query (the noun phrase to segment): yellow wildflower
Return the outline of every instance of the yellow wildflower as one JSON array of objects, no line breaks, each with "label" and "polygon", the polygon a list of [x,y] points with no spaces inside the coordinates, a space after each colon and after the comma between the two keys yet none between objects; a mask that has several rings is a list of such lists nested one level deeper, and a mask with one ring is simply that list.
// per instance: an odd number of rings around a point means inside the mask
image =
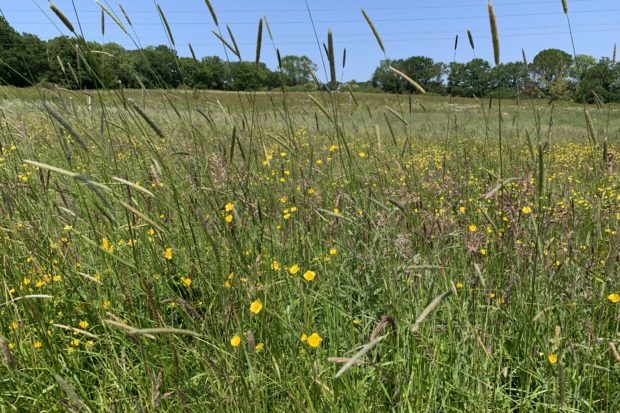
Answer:
[{"label": "yellow wildflower", "polygon": [[616,293],[612,293],[607,297],[610,302],[615,303],[619,303],[620,301],[620,294]]},{"label": "yellow wildflower", "polygon": [[307,340],[309,345],[313,348],[317,348],[320,344],[322,340],[322,338],[316,333],[312,333],[308,338]]},{"label": "yellow wildflower", "polygon": [[316,273],[313,271],[309,271],[311,270],[307,271],[303,274],[303,278],[307,281],[312,281],[316,277]]},{"label": "yellow wildflower", "polygon": [[105,250],[105,251],[109,253],[113,253],[114,251],[114,246],[110,244],[109,240],[107,238],[103,238],[101,241],[101,248]]},{"label": "yellow wildflower", "polygon": [[289,270],[290,274],[295,275],[300,269],[299,265],[295,264],[289,268]]},{"label": "yellow wildflower", "polygon": [[240,345],[241,341],[241,340],[240,336],[236,335],[231,338],[230,343],[232,347],[236,347]]},{"label": "yellow wildflower", "polygon": [[263,304],[262,304],[261,300],[257,299],[250,304],[250,312],[254,314],[259,314],[263,308]]},{"label": "yellow wildflower", "polygon": [[165,249],[163,254],[164,258],[170,261],[173,257],[173,252],[172,248],[169,247]]}]

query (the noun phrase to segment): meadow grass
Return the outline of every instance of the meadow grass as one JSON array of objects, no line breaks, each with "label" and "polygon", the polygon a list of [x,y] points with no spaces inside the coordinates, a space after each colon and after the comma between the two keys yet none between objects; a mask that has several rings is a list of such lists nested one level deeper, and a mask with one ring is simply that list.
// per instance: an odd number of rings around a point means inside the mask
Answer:
[{"label": "meadow grass", "polygon": [[[615,160],[619,157],[620,108],[612,106],[586,108],[566,102],[528,101],[529,110],[512,100],[490,102],[501,121],[488,122],[489,103],[455,97],[378,95],[339,91],[307,94],[286,92],[234,93],[181,90],[136,90],[94,91],[92,108],[83,92],[39,87],[21,90],[2,86],[0,90],[0,254],[2,277],[0,304],[0,408],[4,411],[455,411],[571,411],[614,412],[620,410],[620,303],[618,273],[620,186]],[[335,83],[334,47],[329,40],[330,79]],[[256,56],[260,55],[263,26],[260,22]],[[240,57],[233,36],[229,44],[228,50]],[[207,0],[214,23],[218,18]]]}]

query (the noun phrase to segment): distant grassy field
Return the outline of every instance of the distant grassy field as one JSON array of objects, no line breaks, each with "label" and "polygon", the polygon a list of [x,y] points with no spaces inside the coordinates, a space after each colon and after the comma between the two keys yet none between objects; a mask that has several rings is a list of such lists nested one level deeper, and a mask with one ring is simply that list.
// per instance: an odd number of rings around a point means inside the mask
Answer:
[{"label": "distant grassy field", "polygon": [[620,156],[620,109],[528,100],[495,102],[434,97],[338,93],[225,93],[186,91],[94,91],[90,109],[86,93],[60,90],[0,88],[0,265],[2,277],[0,303],[0,410],[5,411],[395,411],[620,411],[620,282],[618,278],[620,187],[617,162]]}]

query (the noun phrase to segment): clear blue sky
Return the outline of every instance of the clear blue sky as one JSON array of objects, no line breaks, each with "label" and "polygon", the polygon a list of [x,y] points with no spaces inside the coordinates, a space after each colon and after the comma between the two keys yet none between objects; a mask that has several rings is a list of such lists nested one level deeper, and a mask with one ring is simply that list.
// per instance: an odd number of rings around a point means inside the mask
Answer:
[{"label": "clear blue sky", "polygon": [[[455,34],[459,34],[460,40],[456,58],[460,61],[470,60],[473,56],[467,40],[466,30],[470,29],[475,36],[477,56],[492,61],[491,41],[485,0],[384,0],[380,1],[322,0],[308,0],[320,41],[325,41],[328,28],[333,30],[336,50],[340,56],[343,48],[347,47],[347,64],[343,79],[367,80],[383,56],[359,9],[364,8],[373,20],[383,39],[388,57],[395,58],[423,55],[445,62],[452,61]],[[255,60],[257,23],[260,17],[267,16],[276,44],[283,56],[288,54],[307,55],[321,67],[319,74],[323,78],[321,58],[304,0],[212,0],[221,25],[230,24],[245,60]],[[560,0],[494,0],[501,41],[501,58],[503,62],[521,60],[521,48],[525,49],[530,60],[542,49],[554,47],[571,52],[570,40]],[[575,37],[577,53],[590,54],[597,58],[611,55],[614,43],[620,42],[620,0],[567,0]],[[203,0],[159,0],[173,32],[178,53],[183,56],[189,56],[188,41],[192,43],[197,56],[223,55],[223,48],[211,32],[215,27]],[[49,9],[46,0],[0,0],[0,8],[9,22],[19,31],[33,33],[44,39],[49,39],[67,31]],[[140,43],[145,45],[169,44],[152,0],[123,0],[122,4],[128,12]],[[105,38],[101,36],[99,7],[94,0],[74,0],[85,36],[89,40],[117,42],[128,48],[134,47],[132,41],[107,17]],[[269,67],[275,67],[275,53],[265,29],[262,59]],[[71,0],[55,0],[54,4],[66,14],[77,29],[78,25]],[[117,0],[101,0],[106,4],[122,18]]]}]

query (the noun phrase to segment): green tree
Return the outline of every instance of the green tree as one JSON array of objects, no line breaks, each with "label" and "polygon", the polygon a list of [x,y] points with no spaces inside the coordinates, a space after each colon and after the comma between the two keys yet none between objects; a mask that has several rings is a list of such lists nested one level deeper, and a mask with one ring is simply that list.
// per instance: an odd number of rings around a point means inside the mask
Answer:
[{"label": "green tree", "polygon": [[615,102],[620,102],[620,64],[616,63],[614,64],[610,58],[603,58],[593,65],[586,68],[581,74],[581,81],[579,87],[575,92],[575,100],[582,102],[594,103],[596,99],[595,94],[602,99],[604,103]]},{"label": "green tree", "polygon": [[537,54],[534,59],[531,66],[532,74],[532,78],[539,90],[547,97],[559,97],[563,96],[569,91],[571,84],[568,78],[573,62],[573,58],[567,53],[558,49],[546,49]]},{"label": "green tree", "polygon": [[158,88],[175,88],[179,86],[182,80],[177,63],[177,52],[165,45],[160,45],[155,47],[150,46],[138,51],[132,52],[138,56],[134,61],[135,69],[138,76],[143,79],[147,86]]},{"label": "green tree", "polygon": [[0,82],[21,87],[32,85],[40,81],[48,70],[45,54],[45,43],[35,36],[28,34],[21,35],[13,29],[3,17],[0,17]]},{"label": "green tree", "polygon": [[461,63],[455,62],[450,64],[448,78],[448,89],[451,94],[455,96],[471,97],[478,96],[486,96],[493,87],[492,78],[492,72],[490,64],[485,60],[477,58],[465,63]]},{"label": "green tree", "polygon": [[284,82],[288,86],[295,86],[307,83],[312,80],[312,73],[317,71],[317,66],[308,56],[299,56],[289,55],[281,58],[281,70]]},{"label": "green tree", "polygon": [[375,71],[372,78],[373,85],[380,88],[386,92],[393,93],[399,93],[405,91],[413,94],[416,90],[412,85],[390,70],[390,66],[394,67],[413,79],[417,82],[429,92],[441,94],[445,92],[445,88],[442,79],[446,69],[442,63],[436,62],[430,58],[422,56],[414,56],[406,59],[389,60],[389,59],[381,61],[379,66]]},{"label": "green tree", "polygon": [[246,91],[255,91],[267,87],[267,83],[270,71],[263,62],[258,64],[257,66],[255,62],[242,61],[230,63],[231,71],[231,79],[229,83],[227,83],[227,89],[231,90]]}]

